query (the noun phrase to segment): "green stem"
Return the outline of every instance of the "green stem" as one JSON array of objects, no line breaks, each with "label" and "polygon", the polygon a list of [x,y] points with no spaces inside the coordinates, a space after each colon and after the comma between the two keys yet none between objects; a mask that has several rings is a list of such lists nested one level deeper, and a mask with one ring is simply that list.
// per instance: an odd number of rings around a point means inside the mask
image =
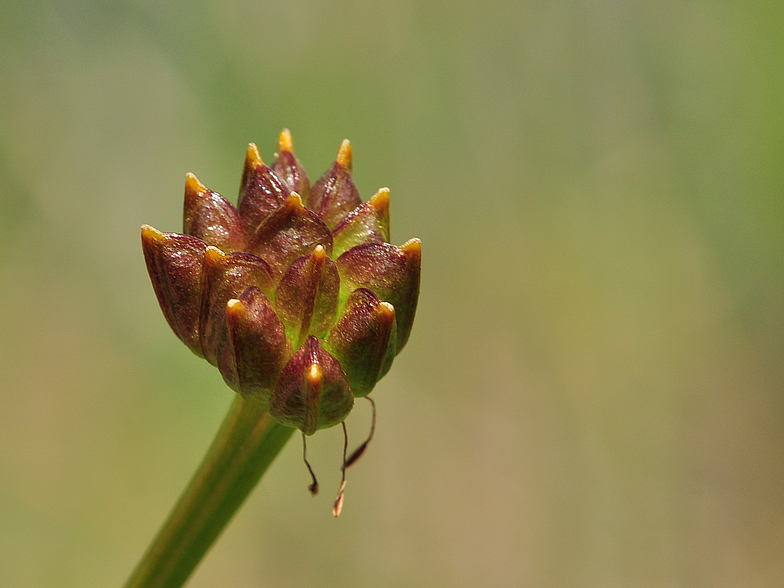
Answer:
[{"label": "green stem", "polygon": [[180,588],[185,582],[295,430],[277,423],[269,414],[265,406],[255,401],[243,399],[238,393],[202,463],[128,581],[124,588]]}]

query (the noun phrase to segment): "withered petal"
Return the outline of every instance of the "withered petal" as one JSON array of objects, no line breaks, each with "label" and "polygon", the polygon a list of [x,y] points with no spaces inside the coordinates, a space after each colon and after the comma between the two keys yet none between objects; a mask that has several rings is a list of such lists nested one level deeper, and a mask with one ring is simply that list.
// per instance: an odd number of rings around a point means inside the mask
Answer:
[{"label": "withered petal", "polygon": [[282,424],[298,428],[307,435],[311,435],[319,429],[330,427],[344,420],[353,406],[354,399],[349,382],[338,361],[324,349],[316,337],[308,336],[305,342],[295,353],[283,369],[279,380],[270,397],[270,414]]},{"label": "withered petal", "polygon": [[242,218],[232,204],[219,194],[205,187],[194,175],[189,173],[186,180],[183,219],[183,233],[199,238],[208,245],[214,246],[226,251],[240,251],[244,249],[246,238],[246,230]]},{"label": "withered petal", "polygon": [[244,291],[238,299],[229,299],[226,309],[232,363],[221,370],[230,386],[245,396],[267,403],[283,367],[291,353],[291,346],[285,334],[284,326],[275,312],[269,299],[259,288],[251,287]]},{"label": "withered petal", "polygon": [[370,393],[377,382],[390,366],[395,352],[395,311],[393,306],[387,302],[382,302],[370,289],[358,288],[351,293],[347,300],[340,317],[325,339],[325,348],[338,359],[350,382],[353,394],[357,397],[365,396]]},{"label": "withered petal", "polygon": [[298,194],[294,193],[286,199],[281,207],[268,217],[258,228],[250,240],[247,250],[261,257],[268,262],[274,274],[279,279],[295,259],[309,253],[318,245],[322,245],[329,256],[332,250],[332,237],[326,225],[311,211],[304,207]]},{"label": "withered petal", "polygon": [[268,265],[263,259],[248,253],[236,252],[227,254],[214,247],[208,247],[205,253],[202,274],[202,290],[199,327],[202,352],[205,358],[214,365],[218,365],[220,357],[228,344],[228,334],[226,320],[226,305],[228,300],[239,297],[246,288],[255,286],[271,294],[273,289],[272,274]]},{"label": "withered petal", "polygon": [[290,187],[271,169],[263,163],[255,144],[251,143],[248,148],[242,176],[238,204],[239,213],[244,222],[248,239],[252,236],[256,230],[267,218],[271,214],[280,207],[291,193]]},{"label": "withered petal", "polygon": [[341,279],[341,299],[347,297],[349,293],[357,288],[364,287],[373,291],[381,300],[391,303],[395,309],[397,328],[396,353],[400,352],[408,340],[415,315],[419,294],[421,259],[421,242],[417,239],[412,239],[400,247],[384,243],[370,243],[357,246],[342,254],[336,262]]},{"label": "withered petal", "polygon": [[351,211],[332,231],[333,239],[333,256],[338,257],[347,250],[360,244],[375,242],[379,243],[390,242],[389,188],[381,188],[369,201]]},{"label": "withered petal", "polygon": [[281,279],[276,290],[275,303],[278,313],[286,325],[290,337],[296,348],[304,341],[306,335],[311,334],[321,337],[325,334],[334,321],[337,310],[340,279],[334,262],[326,256],[326,250],[319,244],[310,255],[301,257],[294,261]]},{"label": "withered petal", "polygon": [[163,233],[148,225],[142,225],[142,246],[149,275],[160,306],[167,321],[174,332],[196,355],[203,356],[199,340],[199,316],[201,292],[202,265],[207,244],[195,237],[173,233]]}]

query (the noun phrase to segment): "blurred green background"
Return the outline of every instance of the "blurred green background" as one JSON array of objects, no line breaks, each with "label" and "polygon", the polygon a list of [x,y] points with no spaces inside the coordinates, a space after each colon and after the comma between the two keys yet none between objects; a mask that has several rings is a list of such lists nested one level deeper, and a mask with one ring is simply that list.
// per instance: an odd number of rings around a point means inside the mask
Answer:
[{"label": "blurred green background", "polygon": [[[270,162],[279,130],[290,127],[298,153],[314,181],[330,164],[342,139],[353,141],[355,178],[365,200],[381,185],[391,188],[393,243],[420,236],[424,252],[421,306],[408,348],[374,392],[380,412],[376,441],[349,476],[344,513],[336,522],[330,513],[343,443],[339,427],[314,436],[308,450],[325,491],[311,499],[299,441],[293,439],[190,581],[189,587],[740,587],[784,586],[784,3],[672,1],[354,2],[214,0],[190,2],[0,1],[0,586],[121,586],[199,462],[232,398],[216,370],[191,354],[169,331],[153,295],[140,250],[139,225],[179,231],[185,172],[234,200],[247,144],[253,140]],[[347,423],[355,443],[367,432],[369,412],[361,402]]]}]

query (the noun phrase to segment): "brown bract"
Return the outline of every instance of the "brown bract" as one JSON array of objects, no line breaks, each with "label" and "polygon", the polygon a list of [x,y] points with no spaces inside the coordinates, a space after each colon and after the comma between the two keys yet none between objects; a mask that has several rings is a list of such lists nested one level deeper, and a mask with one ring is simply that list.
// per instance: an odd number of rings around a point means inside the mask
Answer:
[{"label": "brown bract", "polygon": [[228,386],[246,397],[269,405],[271,414],[283,424],[299,428],[307,435],[343,421],[352,408],[354,396],[366,396],[388,369],[409,338],[419,294],[421,247],[417,238],[399,247],[389,244],[389,189],[383,188],[363,205],[351,175],[353,160],[350,142],[344,141],[331,168],[312,186],[294,151],[290,133],[282,131],[272,167],[264,164],[254,143],[247,150],[237,207],[189,174],[186,179],[183,233],[162,233],[147,225],[142,227],[142,244],[148,271],[162,311],[173,331],[193,352],[217,366]]}]

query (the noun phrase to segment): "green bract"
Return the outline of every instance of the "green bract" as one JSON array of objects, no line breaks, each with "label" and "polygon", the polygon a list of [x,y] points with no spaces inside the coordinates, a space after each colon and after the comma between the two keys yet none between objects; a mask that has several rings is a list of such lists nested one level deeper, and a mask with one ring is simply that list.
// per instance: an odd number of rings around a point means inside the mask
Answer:
[{"label": "green bract", "polygon": [[142,227],[142,243],[148,271],[161,308],[172,330],[192,351],[218,367],[227,385],[244,396],[268,405],[271,415],[283,424],[301,429],[306,435],[342,422],[351,410],[354,398],[369,394],[408,340],[419,294],[421,247],[417,238],[399,247],[389,244],[389,191],[384,187],[363,205],[351,175],[352,154],[349,142],[344,140],[333,166],[312,186],[293,151],[290,133],[285,129],[280,136],[273,166],[264,165],[254,144],[248,147],[237,208],[219,194],[208,189],[189,173],[186,180],[183,233],[162,233],[147,225]]}]

